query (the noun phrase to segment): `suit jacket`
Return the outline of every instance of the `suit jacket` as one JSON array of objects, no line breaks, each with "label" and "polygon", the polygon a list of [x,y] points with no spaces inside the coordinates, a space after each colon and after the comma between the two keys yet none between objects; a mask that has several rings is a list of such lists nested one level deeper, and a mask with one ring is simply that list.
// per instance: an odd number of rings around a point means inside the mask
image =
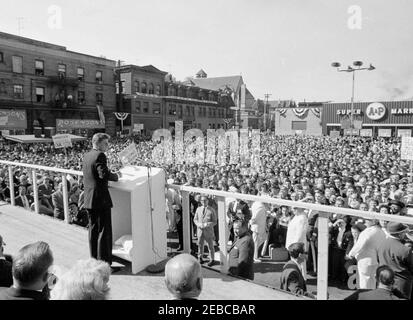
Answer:
[{"label": "suit jacket", "polygon": [[412,249],[408,247],[403,244],[397,239],[388,236],[379,248],[378,252],[378,256],[379,264],[382,265],[384,264],[390,267],[395,273],[395,287],[406,297],[410,298],[413,284],[413,254]]},{"label": "suit jacket", "polygon": [[[21,196],[17,196],[15,199],[15,205],[18,206],[25,208],[24,207],[23,201],[21,197]],[[25,196],[27,197],[29,204],[29,209],[30,211],[30,207],[33,202],[33,198],[31,196],[27,195]]]},{"label": "suit jacket", "polygon": [[[217,224],[217,217],[216,213],[212,208],[208,206],[204,207],[205,206],[199,206],[196,211],[194,217],[194,222],[197,227],[197,231],[198,237],[202,235],[206,237],[210,237],[213,238],[214,236],[214,231],[213,227]],[[206,226],[203,226],[204,223],[206,223]]]},{"label": "suit jacket", "polygon": [[21,289],[17,289],[13,287],[8,287],[10,288],[0,288],[0,300],[48,300],[48,296],[45,290],[43,290],[43,292],[28,290]]},{"label": "suit jacket", "polygon": [[57,191],[52,194],[52,202],[54,209],[54,216],[56,217],[63,218],[64,216],[64,207],[63,192],[61,191]]},{"label": "suit jacket", "polygon": [[399,298],[391,291],[383,288],[377,288],[377,289],[361,292],[358,295],[358,300],[403,300]]},{"label": "suit jacket", "polygon": [[229,251],[229,271],[231,274],[239,276],[247,279],[254,280],[253,264],[254,248],[254,243],[251,236],[248,231],[244,236],[236,240],[231,247]]},{"label": "suit jacket", "polygon": [[338,246],[337,240],[339,233],[339,228],[337,227],[333,227],[331,231],[331,245],[332,247],[341,249],[345,251],[347,251],[347,249],[349,245],[352,238],[351,230],[351,226],[352,225],[348,224],[345,229],[345,231],[342,237],[341,247]]},{"label": "suit jacket", "polygon": [[109,208],[113,207],[113,205],[108,188],[108,181],[118,181],[118,176],[110,171],[107,165],[107,158],[103,152],[95,150],[92,150],[84,155],[83,164],[84,199],[84,208],[87,209]]},{"label": "suit jacket", "polygon": [[251,214],[249,209],[248,204],[241,200],[232,202],[229,204],[227,213],[228,217],[230,217],[231,221],[238,220],[245,220],[248,222],[251,218]]},{"label": "suit jacket", "polygon": [[304,295],[307,290],[306,286],[306,282],[304,278],[300,269],[294,261],[290,260],[284,266],[281,276],[281,280],[280,289],[299,295]]},{"label": "suit jacket", "polygon": [[12,271],[12,264],[11,262],[4,259],[0,259],[0,287],[9,287],[13,284]]}]

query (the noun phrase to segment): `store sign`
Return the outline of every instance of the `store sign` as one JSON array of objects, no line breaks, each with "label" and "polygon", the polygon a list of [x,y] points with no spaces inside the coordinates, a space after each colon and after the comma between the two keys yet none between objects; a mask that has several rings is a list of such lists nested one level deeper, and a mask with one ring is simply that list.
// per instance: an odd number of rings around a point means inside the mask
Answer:
[{"label": "store sign", "polygon": [[26,111],[24,110],[14,110],[0,109],[0,129],[27,129],[27,122]]},{"label": "store sign", "polygon": [[406,137],[411,137],[412,135],[412,130],[410,129],[398,129],[397,136],[399,137],[408,136]]},{"label": "store sign", "polygon": [[366,109],[366,114],[369,119],[374,120],[379,120],[383,118],[385,116],[386,112],[386,107],[381,103],[379,103],[375,102],[368,105]]},{"label": "store sign", "polygon": [[90,120],[70,119],[56,119],[56,124],[57,130],[78,129],[88,129],[101,128],[105,128],[104,124],[103,124],[98,120]]},{"label": "store sign", "polygon": [[[338,109],[337,111],[337,115],[350,115],[351,113],[351,109]],[[361,115],[361,109],[354,109],[353,112],[354,110],[354,115]]]},{"label": "store sign", "polygon": [[391,129],[378,129],[378,136],[381,137],[391,137]]},{"label": "store sign", "polygon": [[368,137],[372,137],[372,129],[361,129],[360,132],[360,136]]},{"label": "store sign", "polygon": [[404,160],[413,160],[413,138],[411,137],[402,137],[401,154],[401,159]]},{"label": "store sign", "polygon": [[391,114],[394,115],[400,115],[409,114],[413,114],[413,108],[392,108],[391,110]]}]

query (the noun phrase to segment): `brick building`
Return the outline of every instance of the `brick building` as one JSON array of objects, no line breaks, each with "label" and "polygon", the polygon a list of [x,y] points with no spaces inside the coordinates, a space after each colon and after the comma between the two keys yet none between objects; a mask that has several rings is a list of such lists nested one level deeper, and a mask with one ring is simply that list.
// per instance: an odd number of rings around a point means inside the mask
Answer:
[{"label": "brick building", "polygon": [[[111,135],[115,134],[115,119],[113,113],[116,107],[115,100],[115,82],[114,73],[115,61],[67,50],[66,47],[0,32],[0,113],[6,115],[0,123],[0,129],[11,131],[10,133],[29,134],[33,133],[33,127],[39,125],[52,131],[80,134],[91,134],[96,131],[105,131]],[[20,115],[19,127],[14,126],[13,114]],[[104,115],[105,121],[103,121],[102,110]]]},{"label": "brick building", "polygon": [[143,125],[143,131],[148,134],[159,128],[173,128],[177,120],[183,121],[184,129],[197,128],[203,130],[210,129],[227,128],[224,119],[233,117],[233,111],[230,109],[234,104],[230,94],[222,90],[216,90],[206,89],[196,85],[190,80],[178,81],[171,75],[152,66],[143,66],[127,65],[116,68],[120,75],[123,100],[119,111],[130,113],[129,117],[124,122],[124,129],[132,129],[137,125]]}]

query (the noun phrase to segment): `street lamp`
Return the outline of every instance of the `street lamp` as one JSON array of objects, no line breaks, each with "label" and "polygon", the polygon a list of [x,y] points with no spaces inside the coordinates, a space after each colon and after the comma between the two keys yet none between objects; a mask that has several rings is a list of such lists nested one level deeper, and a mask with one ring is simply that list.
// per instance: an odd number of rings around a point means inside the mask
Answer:
[{"label": "street lamp", "polygon": [[349,65],[346,69],[340,69],[341,65],[339,62],[333,62],[331,65],[332,67],[337,68],[338,73],[339,72],[351,72],[352,74],[352,90],[351,105],[350,126],[351,131],[350,136],[350,142],[352,142],[353,138],[353,124],[354,102],[354,94],[355,72],[358,71],[366,70],[371,71],[377,69],[370,63],[369,67],[360,68],[363,64],[363,62],[361,61],[354,61],[353,63],[353,67]]}]

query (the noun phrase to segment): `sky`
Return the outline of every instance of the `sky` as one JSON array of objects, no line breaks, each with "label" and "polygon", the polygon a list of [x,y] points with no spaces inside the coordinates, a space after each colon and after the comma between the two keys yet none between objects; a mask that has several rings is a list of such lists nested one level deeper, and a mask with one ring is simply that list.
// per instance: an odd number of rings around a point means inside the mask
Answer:
[{"label": "sky", "polygon": [[372,71],[360,71],[355,74],[355,101],[388,101],[413,98],[413,1],[409,0],[253,0],[122,0],[118,1],[102,0],[64,0],[10,1],[1,0],[0,31],[65,46],[69,50],[123,61],[128,64],[147,65],[151,64],[164,71],[171,72],[179,81],[194,75],[202,68],[211,77],[241,75],[248,88],[256,98],[263,99],[265,94],[271,94],[269,100],[322,101],[350,102],[352,85],[351,73],[339,72],[330,65],[337,60],[345,67],[360,59],[367,67],[371,62],[377,69]]}]

